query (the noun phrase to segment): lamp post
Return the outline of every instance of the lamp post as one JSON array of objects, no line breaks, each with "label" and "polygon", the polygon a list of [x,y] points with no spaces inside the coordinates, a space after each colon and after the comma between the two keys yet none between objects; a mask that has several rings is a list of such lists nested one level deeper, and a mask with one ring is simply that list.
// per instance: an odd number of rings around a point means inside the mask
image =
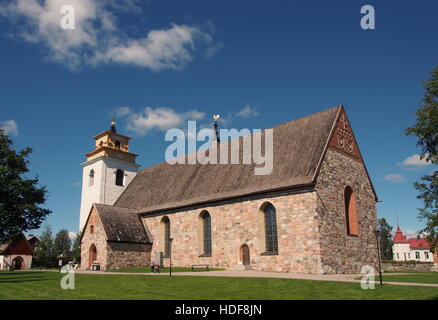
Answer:
[{"label": "lamp post", "polygon": [[376,236],[377,251],[378,257],[379,275],[380,285],[383,286],[382,278],[381,267],[381,256],[380,252],[379,237],[380,232],[377,228],[374,232],[375,238]]},{"label": "lamp post", "polygon": [[173,238],[169,238],[169,256],[170,260],[169,271],[169,275],[172,276],[172,244]]}]

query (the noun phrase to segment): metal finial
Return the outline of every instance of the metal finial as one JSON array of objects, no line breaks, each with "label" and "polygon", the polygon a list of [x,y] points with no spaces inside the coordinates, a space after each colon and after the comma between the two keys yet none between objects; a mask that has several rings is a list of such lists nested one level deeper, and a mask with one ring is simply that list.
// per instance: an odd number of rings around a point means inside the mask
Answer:
[{"label": "metal finial", "polygon": [[110,128],[111,132],[116,133],[116,117],[114,116],[112,116],[111,129]]},{"label": "metal finial", "polygon": [[220,115],[218,114],[214,115],[213,116],[213,126],[216,138],[216,140],[218,144],[220,143],[220,139],[218,130],[218,126],[217,121],[220,117]]}]

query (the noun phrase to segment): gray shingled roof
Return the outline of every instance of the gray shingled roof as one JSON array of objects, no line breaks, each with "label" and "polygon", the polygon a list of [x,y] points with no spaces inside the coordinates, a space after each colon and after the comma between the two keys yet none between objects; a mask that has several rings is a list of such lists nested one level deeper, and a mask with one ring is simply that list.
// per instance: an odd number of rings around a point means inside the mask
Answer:
[{"label": "gray shingled roof", "polygon": [[203,165],[199,164],[185,165],[180,164],[170,165],[164,162],[145,169],[138,173],[119,198],[114,205],[116,206],[136,209],[142,213],[229,198],[288,187],[308,184],[312,183],[320,160],[331,132],[333,125],[342,106],[338,106],[309,116],[274,127],[273,132],[274,147],[273,170],[270,175],[254,175],[254,165],[241,164],[217,165]]},{"label": "gray shingled roof", "polygon": [[110,241],[140,243],[150,243],[143,225],[141,222],[139,217],[135,210],[125,208],[115,207],[110,205],[98,204],[94,204],[104,228],[108,241]]}]

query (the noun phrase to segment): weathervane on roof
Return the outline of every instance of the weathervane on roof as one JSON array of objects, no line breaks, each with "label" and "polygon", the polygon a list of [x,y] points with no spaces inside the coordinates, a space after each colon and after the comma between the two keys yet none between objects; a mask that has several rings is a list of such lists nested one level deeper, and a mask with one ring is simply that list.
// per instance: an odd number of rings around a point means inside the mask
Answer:
[{"label": "weathervane on roof", "polygon": [[116,117],[114,116],[112,116],[112,119],[110,131],[114,133],[116,133],[116,121],[115,123]]},{"label": "weathervane on roof", "polygon": [[213,126],[216,138],[217,143],[219,144],[220,142],[219,132],[218,129],[218,125],[217,121],[220,117],[220,115],[218,114],[214,115],[213,116]]}]

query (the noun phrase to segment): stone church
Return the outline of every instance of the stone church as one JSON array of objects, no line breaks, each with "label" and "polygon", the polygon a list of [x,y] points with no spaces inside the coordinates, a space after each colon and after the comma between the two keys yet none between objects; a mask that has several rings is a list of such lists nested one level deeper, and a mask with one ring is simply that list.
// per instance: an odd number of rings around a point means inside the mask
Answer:
[{"label": "stone church", "polygon": [[[164,162],[139,171],[135,159],[136,155],[129,152],[129,137],[117,134],[115,125],[95,137],[95,149],[86,155],[88,160],[84,165],[81,214],[82,237],[81,242],[81,268],[88,269],[95,262],[104,270],[150,265],[150,261],[160,252],[164,255],[164,264],[168,265],[171,254],[172,265],[180,267],[201,264],[229,269],[248,269],[297,273],[358,273],[364,265],[377,266],[377,253],[374,232],[377,224],[376,209],[377,196],[343,106],[339,106],[273,127],[273,169],[270,175],[254,175],[254,164],[170,164]],[[229,147],[226,141],[219,144],[218,148]]]}]

